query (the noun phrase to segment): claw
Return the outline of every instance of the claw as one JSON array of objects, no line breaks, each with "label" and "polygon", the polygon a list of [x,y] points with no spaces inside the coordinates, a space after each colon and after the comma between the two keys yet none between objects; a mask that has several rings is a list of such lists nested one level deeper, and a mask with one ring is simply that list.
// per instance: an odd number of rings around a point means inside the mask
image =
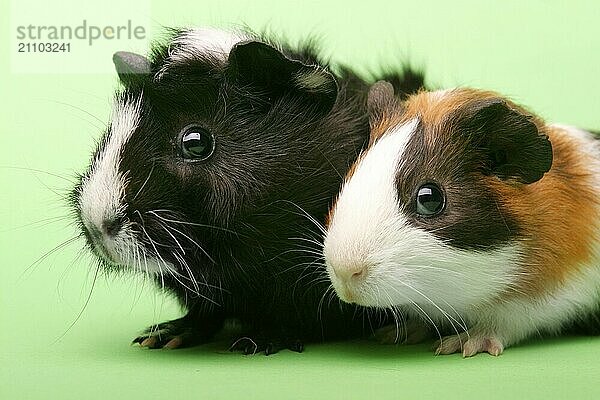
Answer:
[{"label": "claw", "polygon": [[243,351],[244,355],[252,355],[256,354],[258,350],[258,346],[257,345],[247,344]]},{"label": "claw", "polygon": [[297,340],[289,347],[290,350],[298,353],[302,353],[304,349],[304,345],[301,341]]},{"label": "claw", "polygon": [[268,343],[265,348],[264,351],[264,353],[266,356],[277,353],[279,350],[279,348],[273,343]]},{"label": "claw", "polygon": [[165,349],[174,349],[180,347],[183,343],[183,339],[179,336],[175,336],[170,340],[162,347]]},{"label": "claw", "polygon": [[221,319],[207,320],[203,320],[200,326],[196,320],[187,316],[178,319],[154,325],[148,328],[140,335],[133,340],[132,345],[137,343],[142,347],[153,349],[157,349],[161,348],[168,349],[173,349],[192,346],[209,342],[222,325]]},{"label": "claw", "polygon": [[143,347],[154,348],[157,342],[157,337],[153,336],[152,337],[148,337],[144,339],[140,342],[141,347]]}]

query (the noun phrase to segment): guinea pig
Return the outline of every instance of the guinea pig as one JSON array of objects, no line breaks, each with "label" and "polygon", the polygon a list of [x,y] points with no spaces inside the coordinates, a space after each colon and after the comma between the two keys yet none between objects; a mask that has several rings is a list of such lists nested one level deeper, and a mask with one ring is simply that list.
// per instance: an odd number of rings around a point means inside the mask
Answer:
[{"label": "guinea pig", "polygon": [[[284,347],[301,352],[304,341],[362,335],[365,322],[356,307],[328,307],[323,301],[328,287],[315,238],[346,171],[369,139],[367,105],[368,83],[345,67],[335,76],[309,42],[295,48],[246,32],[205,29],[175,30],[168,41],[156,44],[150,57],[124,52],[115,53],[114,60],[123,88],[116,93],[112,118],[86,172],[82,174],[70,198],[88,248],[97,256],[102,271],[134,271],[145,275],[176,297],[187,312],[184,317],[150,327],[133,342],[149,348],[177,348],[209,342],[229,318],[241,321],[243,340],[236,340],[235,351],[273,353]],[[419,72],[396,73],[398,90],[407,93],[423,85]]]},{"label": "guinea pig", "polygon": [[[539,117],[496,93],[465,88],[417,93],[401,103],[393,95],[393,88],[383,81],[372,86],[369,96],[371,143],[349,171],[337,200],[330,211],[323,251],[329,276],[338,296],[345,302],[371,307],[391,309],[401,316],[412,316],[437,329],[440,340],[434,345],[436,354],[461,352],[465,358],[484,351],[497,357],[506,348],[539,333],[557,334],[573,324],[597,321],[600,287],[599,237],[600,207],[600,150],[597,139],[588,132],[569,126],[547,124]],[[444,330],[451,335],[442,338]]]}]

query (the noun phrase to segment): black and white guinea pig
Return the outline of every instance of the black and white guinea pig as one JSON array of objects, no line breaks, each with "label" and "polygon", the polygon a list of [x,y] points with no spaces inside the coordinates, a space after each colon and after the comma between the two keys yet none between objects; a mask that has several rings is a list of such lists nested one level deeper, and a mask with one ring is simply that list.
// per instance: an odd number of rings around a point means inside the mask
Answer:
[{"label": "black and white guinea pig", "polygon": [[[149,328],[134,341],[151,348],[188,346],[210,341],[228,317],[240,320],[247,340],[238,341],[236,349],[247,352],[263,351],[268,354],[285,347],[300,351],[303,341],[361,335],[364,323],[353,307],[319,307],[328,286],[323,270],[318,268],[320,253],[314,237],[320,235],[314,222],[323,220],[346,171],[368,141],[367,83],[346,68],[335,77],[309,43],[295,49],[250,33],[209,29],[175,30],[167,43],[157,44],[150,58],[130,53],[116,53],[114,59],[124,89],[117,93],[112,118],[89,167],[72,194],[72,203],[87,243],[103,270],[134,271],[147,275],[178,298],[187,313],[184,317]],[[399,90],[409,92],[423,85],[419,73],[397,74],[395,79]]]},{"label": "black and white guinea pig", "polygon": [[[371,143],[349,172],[336,202],[330,211],[324,249],[328,274],[339,297],[349,303],[391,309],[404,315],[420,317],[423,322],[456,333],[436,343],[438,355],[460,352],[467,357],[483,351],[498,356],[507,347],[540,332],[557,333],[570,325],[597,320],[600,284],[599,250],[600,194],[600,148],[596,139],[587,132],[572,127],[546,124],[538,117],[495,93],[464,88],[459,89],[418,93],[402,103],[395,99],[390,85],[380,81],[370,90]],[[419,332],[408,332],[407,336],[419,337]]]}]

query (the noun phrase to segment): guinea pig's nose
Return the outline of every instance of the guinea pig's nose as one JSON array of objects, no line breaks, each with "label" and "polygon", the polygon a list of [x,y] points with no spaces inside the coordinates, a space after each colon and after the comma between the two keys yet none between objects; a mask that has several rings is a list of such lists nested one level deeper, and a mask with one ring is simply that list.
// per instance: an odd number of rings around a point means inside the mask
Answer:
[{"label": "guinea pig's nose", "polygon": [[346,283],[357,283],[366,276],[366,265],[361,263],[353,263],[348,265],[344,265],[343,267],[334,269],[335,275],[341,280]]},{"label": "guinea pig's nose", "polygon": [[107,235],[112,237],[116,236],[123,226],[123,218],[117,216],[112,217],[104,219],[102,223],[102,231]]}]

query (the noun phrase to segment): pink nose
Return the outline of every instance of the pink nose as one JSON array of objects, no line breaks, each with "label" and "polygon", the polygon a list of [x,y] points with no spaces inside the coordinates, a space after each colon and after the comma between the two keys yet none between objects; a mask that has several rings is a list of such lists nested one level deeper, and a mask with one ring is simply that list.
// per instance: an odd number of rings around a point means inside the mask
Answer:
[{"label": "pink nose", "polygon": [[366,266],[358,263],[356,264],[339,266],[339,267],[334,269],[334,273],[339,279],[345,283],[356,283],[362,279],[366,276]]}]

